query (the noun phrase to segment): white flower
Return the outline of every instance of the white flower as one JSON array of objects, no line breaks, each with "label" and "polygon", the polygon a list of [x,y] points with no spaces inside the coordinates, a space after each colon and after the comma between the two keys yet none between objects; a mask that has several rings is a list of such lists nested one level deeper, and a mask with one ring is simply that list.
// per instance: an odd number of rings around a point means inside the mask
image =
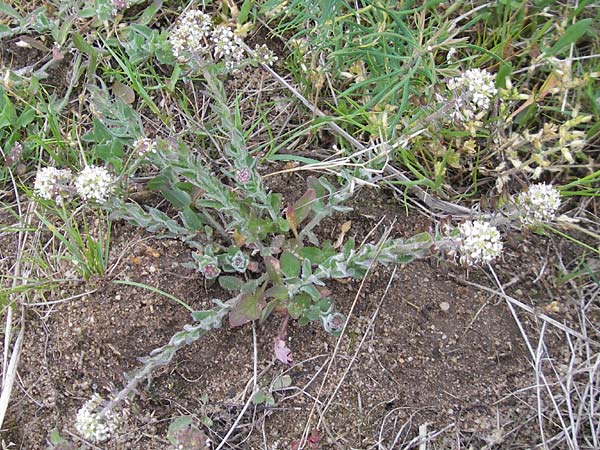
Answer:
[{"label": "white flower", "polygon": [[216,26],[211,35],[211,40],[214,45],[214,59],[217,61],[221,59],[225,60],[225,66],[229,69],[235,68],[238,63],[244,58],[244,51],[242,47],[243,42],[230,28],[223,26]]},{"label": "white flower", "polygon": [[90,200],[102,203],[106,201],[113,188],[114,179],[105,168],[96,166],[86,166],[78,175],[75,181],[75,186],[78,194],[85,200]]},{"label": "white flower", "polygon": [[140,138],[133,142],[133,147],[138,156],[142,157],[149,153],[156,153],[157,144],[155,140],[147,138]]},{"label": "white flower", "polygon": [[211,17],[199,10],[187,10],[180,18],[177,24],[173,29],[169,37],[170,42],[175,56],[179,61],[186,61],[190,56],[197,55],[205,56],[209,51],[207,38],[210,34],[212,27],[212,22]]},{"label": "white flower", "polygon": [[108,440],[115,432],[119,424],[119,416],[110,411],[106,412],[102,417],[97,411],[104,401],[98,394],[94,394],[79,410],[76,417],[76,429],[83,437],[94,442],[102,442]]},{"label": "white flower", "polygon": [[257,45],[254,49],[254,57],[257,62],[267,64],[265,65],[272,66],[278,59],[278,58],[271,49],[270,49],[264,44],[259,46]]},{"label": "white flower", "polygon": [[452,47],[448,52],[446,58],[446,59],[448,63],[451,62],[454,57],[457,51],[456,48]]},{"label": "white flower", "polygon": [[553,186],[543,183],[530,186],[528,190],[519,194],[516,200],[517,205],[521,208],[521,214],[520,219],[524,224],[529,225],[551,221],[556,217],[556,213],[559,208],[561,203],[561,199],[559,191]]},{"label": "white flower", "polygon": [[457,103],[456,108],[456,112],[452,118],[462,121],[469,121],[479,114],[484,113],[490,108],[490,99],[494,97],[497,93],[494,83],[494,76],[485,70],[479,69],[469,69],[460,76],[451,79],[447,81],[447,87],[453,94]]},{"label": "white flower", "polygon": [[486,222],[477,220],[473,221],[468,221],[460,225],[461,247],[460,246],[461,258],[461,262],[471,265],[483,262],[490,262],[501,254],[503,246],[498,229]]},{"label": "white flower", "polygon": [[111,4],[113,11],[113,15],[117,15],[120,11],[128,8],[129,6],[129,1],[127,0],[112,0]]},{"label": "white flower", "polygon": [[58,197],[62,189],[66,187],[71,180],[71,171],[67,169],[60,170],[53,167],[46,167],[39,170],[37,173],[34,185],[34,192],[39,196],[45,199],[54,199]]}]

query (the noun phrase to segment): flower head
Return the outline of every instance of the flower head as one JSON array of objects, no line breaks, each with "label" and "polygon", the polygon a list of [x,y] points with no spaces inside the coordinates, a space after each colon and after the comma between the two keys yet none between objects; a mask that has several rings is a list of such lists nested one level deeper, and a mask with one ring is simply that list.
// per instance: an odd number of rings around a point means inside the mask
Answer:
[{"label": "flower head", "polygon": [[240,273],[244,273],[247,269],[250,261],[246,255],[239,249],[235,254],[228,256],[227,261],[232,267],[236,271]]},{"label": "flower head", "polygon": [[475,119],[478,114],[484,113],[490,108],[490,101],[497,93],[494,83],[494,76],[485,70],[481,69],[469,69],[460,76],[451,79],[447,81],[447,88],[454,93],[456,110],[452,115],[454,119],[461,121],[469,121]]},{"label": "flower head", "polygon": [[556,213],[560,206],[561,202],[560,193],[554,186],[541,183],[530,186],[528,190],[519,194],[516,200],[517,205],[521,208],[521,214],[520,219],[524,224],[529,225],[551,221],[556,217]]},{"label": "flower head", "polygon": [[270,49],[264,44],[258,46],[258,45],[254,48],[254,52],[253,56],[255,60],[259,63],[263,63],[271,67],[278,59],[278,58],[271,49]]},{"label": "flower head", "polygon": [[79,410],[76,417],[76,429],[83,437],[94,442],[102,442],[108,440],[115,432],[119,424],[119,416],[110,411],[101,416],[98,410],[104,401],[98,394],[94,394]]},{"label": "flower head", "polygon": [[53,167],[46,167],[39,170],[37,173],[34,185],[34,192],[40,197],[47,199],[56,199],[59,195],[69,183],[71,180],[72,174],[70,170],[66,169],[57,169]]},{"label": "flower head", "polygon": [[251,173],[249,169],[247,168],[244,168],[237,170],[235,174],[235,179],[238,183],[243,184],[245,184],[249,182],[251,178]]},{"label": "flower head", "polygon": [[169,36],[169,40],[171,44],[174,56],[180,61],[187,61],[189,57],[195,55],[206,56],[209,52],[207,38],[210,34],[212,27],[212,22],[211,17],[199,10],[187,10],[181,17]]},{"label": "flower head", "polygon": [[243,42],[229,27],[223,26],[216,26],[211,35],[211,40],[214,45],[214,59],[217,61],[222,59],[225,63],[226,68],[231,69],[236,67],[244,57],[244,50],[242,46]]},{"label": "flower head", "polygon": [[75,181],[75,186],[78,194],[85,200],[91,200],[100,203],[104,203],[113,189],[114,179],[105,168],[96,166],[86,166],[78,175]]},{"label": "flower head", "polygon": [[125,9],[129,7],[129,1],[127,0],[112,0],[111,4],[113,9],[113,14],[115,15],[119,13],[120,11]]},{"label": "flower head", "polygon": [[200,268],[200,270],[206,278],[207,279],[213,279],[217,277],[218,277],[221,272],[217,265],[215,264],[209,263]]},{"label": "flower head", "polygon": [[462,223],[459,228],[461,240],[460,253],[461,251],[461,262],[470,265],[476,264],[482,262],[490,262],[501,254],[503,246],[498,229],[486,222],[475,220]]},{"label": "flower head", "polygon": [[138,156],[142,157],[149,153],[156,153],[157,144],[155,140],[147,138],[140,138],[133,142],[133,147]]}]

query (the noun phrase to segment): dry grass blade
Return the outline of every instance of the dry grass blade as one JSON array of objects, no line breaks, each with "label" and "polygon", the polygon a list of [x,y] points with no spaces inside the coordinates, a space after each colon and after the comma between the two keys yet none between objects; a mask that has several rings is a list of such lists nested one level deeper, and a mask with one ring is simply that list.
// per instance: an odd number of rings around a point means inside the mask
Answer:
[{"label": "dry grass blade", "polygon": [[529,306],[518,300],[506,294],[505,292],[496,290],[483,285],[465,280],[452,274],[449,274],[450,277],[456,280],[460,283],[472,286],[485,291],[497,295],[506,300],[509,304],[514,305],[522,309],[535,316],[535,317],[547,322],[552,325],[567,333],[582,339],[585,341],[595,345],[600,346],[600,342],[585,336],[573,329],[542,313],[537,312],[533,307]]},{"label": "dry grass blade", "polygon": [[[24,305],[20,303],[20,320],[21,320],[19,333],[11,351],[11,337],[13,324],[12,307],[7,307],[5,331],[2,378],[2,392],[0,395],[0,429],[2,427],[8,407],[15,379],[24,337],[25,327],[25,322]],[[28,227],[24,226],[19,229],[17,241],[16,261],[14,266],[13,287],[15,287],[23,275],[23,268],[22,266],[23,254],[27,240],[28,234],[25,230]],[[26,213],[23,210],[18,191],[16,182],[10,169],[9,171],[16,199],[17,210],[25,225],[29,225],[33,215],[34,203],[29,203]]]}]

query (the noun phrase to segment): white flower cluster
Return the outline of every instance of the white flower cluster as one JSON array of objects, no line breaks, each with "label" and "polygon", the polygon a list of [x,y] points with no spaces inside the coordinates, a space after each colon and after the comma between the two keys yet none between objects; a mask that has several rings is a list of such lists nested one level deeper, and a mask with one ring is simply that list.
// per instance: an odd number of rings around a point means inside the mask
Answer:
[{"label": "white flower cluster", "polygon": [[112,0],[111,3],[113,15],[117,15],[121,10],[127,9],[130,5],[128,0]]},{"label": "white flower cluster", "polygon": [[45,199],[58,201],[63,195],[67,196],[76,192],[86,201],[92,200],[98,203],[104,203],[114,188],[114,179],[105,168],[96,166],[87,166],[73,179],[70,169],[57,169],[53,167],[46,167],[41,169],[37,172],[34,184],[34,193],[40,197]]},{"label": "white flower cluster", "polygon": [[181,62],[187,62],[197,57],[206,58],[211,57],[216,61],[223,60],[227,69],[233,69],[237,67],[244,57],[243,41],[234,32],[231,28],[222,25],[214,26],[210,17],[200,10],[187,10],[180,18],[169,38],[175,57]]},{"label": "white flower cluster", "polygon": [[497,93],[494,83],[494,76],[485,70],[479,69],[469,69],[460,76],[451,79],[447,81],[447,88],[454,93],[456,103],[456,110],[453,114],[454,119],[464,122],[476,119],[479,114],[484,113],[490,108],[490,99],[494,97]]},{"label": "white flower cluster", "polygon": [[114,185],[114,179],[105,168],[91,165],[93,166],[87,166],[80,172],[75,181],[76,192],[85,200],[91,200],[100,203],[104,203],[113,189]]},{"label": "white flower cluster", "polygon": [[115,432],[119,425],[119,416],[109,411],[102,417],[97,411],[104,401],[100,395],[94,394],[80,409],[77,414],[75,426],[78,432],[85,438],[94,442],[102,442],[108,440]]},{"label": "white flower cluster", "polygon": [[34,184],[34,191],[39,197],[50,200],[56,200],[65,189],[71,181],[72,174],[70,170],[66,169],[57,169],[54,167],[46,167],[38,170]]},{"label": "white flower cluster", "polygon": [[180,17],[178,22],[170,34],[169,38],[175,57],[182,62],[186,61],[190,55],[198,53],[202,55],[209,53],[206,38],[210,35],[212,27],[212,20],[208,15],[198,10],[188,10]]},{"label": "white flower cluster", "polygon": [[559,191],[553,186],[541,183],[530,186],[528,190],[519,194],[516,200],[517,205],[521,208],[520,220],[525,224],[530,225],[551,221],[556,217],[556,213],[559,208],[561,203],[561,199]]},{"label": "white flower cluster", "polygon": [[243,42],[230,28],[223,26],[218,26],[214,28],[211,36],[211,40],[214,45],[214,58],[216,61],[223,59],[227,68],[231,69],[235,68],[244,57],[244,51],[242,47]]},{"label": "white flower cluster", "polygon": [[477,264],[481,262],[490,262],[501,254],[503,245],[500,239],[500,234],[497,228],[486,222],[475,220],[462,223],[459,228],[461,240],[460,252],[461,254],[461,262],[470,265]]},{"label": "white flower cluster", "polygon": [[147,138],[140,138],[133,142],[133,148],[138,156],[142,157],[149,153],[157,153],[157,144],[155,140]]}]

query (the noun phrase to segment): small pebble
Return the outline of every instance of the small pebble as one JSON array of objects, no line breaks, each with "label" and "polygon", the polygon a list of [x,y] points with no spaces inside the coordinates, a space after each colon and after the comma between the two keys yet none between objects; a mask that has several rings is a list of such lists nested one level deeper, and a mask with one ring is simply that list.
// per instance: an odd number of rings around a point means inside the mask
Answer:
[{"label": "small pebble", "polygon": [[450,308],[450,304],[447,302],[441,302],[439,305],[440,309],[445,312],[447,312]]}]

